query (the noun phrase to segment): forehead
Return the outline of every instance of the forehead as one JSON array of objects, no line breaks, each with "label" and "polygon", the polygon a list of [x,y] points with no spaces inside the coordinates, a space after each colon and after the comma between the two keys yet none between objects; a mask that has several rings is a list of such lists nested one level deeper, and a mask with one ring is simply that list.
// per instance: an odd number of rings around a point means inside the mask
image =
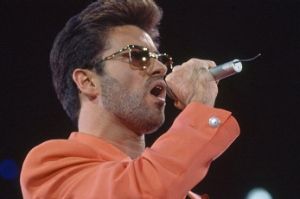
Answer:
[{"label": "forehead", "polygon": [[152,51],[157,51],[157,50],[153,41],[149,34],[137,27],[132,25],[124,25],[126,26],[121,26],[115,27],[110,30],[108,34],[108,38],[107,47],[108,45],[107,51],[112,51],[107,53],[111,53],[120,49],[130,44],[137,45],[149,48]]}]

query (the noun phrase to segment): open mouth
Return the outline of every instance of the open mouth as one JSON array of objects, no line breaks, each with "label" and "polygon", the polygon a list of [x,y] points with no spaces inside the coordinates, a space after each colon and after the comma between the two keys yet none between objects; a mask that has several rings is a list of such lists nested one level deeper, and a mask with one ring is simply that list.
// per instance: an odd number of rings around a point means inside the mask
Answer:
[{"label": "open mouth", "polygon": [[155,96],[156,97],[165,98],[166,94],[166,86],[164,82],[162,81],[157,81],[159,82],[155,82],[151,90],[150,91],[151,95]]},{"label": "open mouth", "polygon": [[154,87],[150,92],[151,94],[157,97],[160,96],[163,90],[162,86],[157,85],[157,86]]}]

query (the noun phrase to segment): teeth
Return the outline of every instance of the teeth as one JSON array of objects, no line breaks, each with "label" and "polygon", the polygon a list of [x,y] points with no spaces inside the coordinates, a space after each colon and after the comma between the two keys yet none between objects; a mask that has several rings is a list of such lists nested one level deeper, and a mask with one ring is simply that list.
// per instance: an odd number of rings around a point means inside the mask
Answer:
[{"label": "teeth", "polygon": [[157,98],[164,102],[166,101],[166,99],[161,97],[159,97]]}]

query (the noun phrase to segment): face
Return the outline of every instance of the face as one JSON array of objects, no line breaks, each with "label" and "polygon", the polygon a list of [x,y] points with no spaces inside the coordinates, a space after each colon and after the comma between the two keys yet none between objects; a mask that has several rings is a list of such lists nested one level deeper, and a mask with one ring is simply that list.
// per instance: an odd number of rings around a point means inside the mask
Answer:
[{"label": "face", "polygon": [[[151,65],[145,70],[138,70],[129,65],[129,58],[120,56],[121,57],[105,61],[105,74],[100,78],[101,84],[101,99],[103,107],[110,112],[122,123],[137,134],[141,134],[150,133],[158,129],[163,123],[165,118],[164,114],[166,93],[166,85],[163,79],[166,73],[166,66],[154,59],[151,59]],[[109,34],[107,50],[104,51],[102,58],[110,55],[130,44],[146,47],[155,53],[157,50],[151,38],[147,33],[135,26],[121,26],[113,29]]]}]

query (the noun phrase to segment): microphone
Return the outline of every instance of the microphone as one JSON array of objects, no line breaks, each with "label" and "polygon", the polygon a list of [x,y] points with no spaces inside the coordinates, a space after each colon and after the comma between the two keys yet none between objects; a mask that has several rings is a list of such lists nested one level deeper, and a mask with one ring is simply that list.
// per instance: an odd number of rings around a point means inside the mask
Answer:
[{"label": "microphone", "polygon": [[[252,58],[246,59],[235,59],[231,61],[218,65],[215,67],[209,69],[209,71],[216,81],[218,81],[233,75],[241,72],[242,70],[242,62],[246,62],[255,60],[256,59],[260,56],[261,56],[261,53],[259,53],[259,54]],[[171,99],[176,100],[177,98],[175,94],[173,92],[168,86],[167,88],[167,94]]]},{"label": "microphone", "polygon": [[229,62],[224,63],[215,67],[209,69],[209,71],[216,81],[220,80],[233,75],[242,71],[242,64],[240,60],[239,59],[235,59]]},{"label": "microphone", "polygon": [[260,52],[259,54],[252,58],[248,59],[244,59],[240,60],[241,59],[235,59],[231,61],[227,62],[223,64],[218,65],[215,67],[209,69],[209,71],[212,75],[216,81],[220,80],[233,75],[241,72],[242,70],[242,61],[252,61],[261,56]]}]

